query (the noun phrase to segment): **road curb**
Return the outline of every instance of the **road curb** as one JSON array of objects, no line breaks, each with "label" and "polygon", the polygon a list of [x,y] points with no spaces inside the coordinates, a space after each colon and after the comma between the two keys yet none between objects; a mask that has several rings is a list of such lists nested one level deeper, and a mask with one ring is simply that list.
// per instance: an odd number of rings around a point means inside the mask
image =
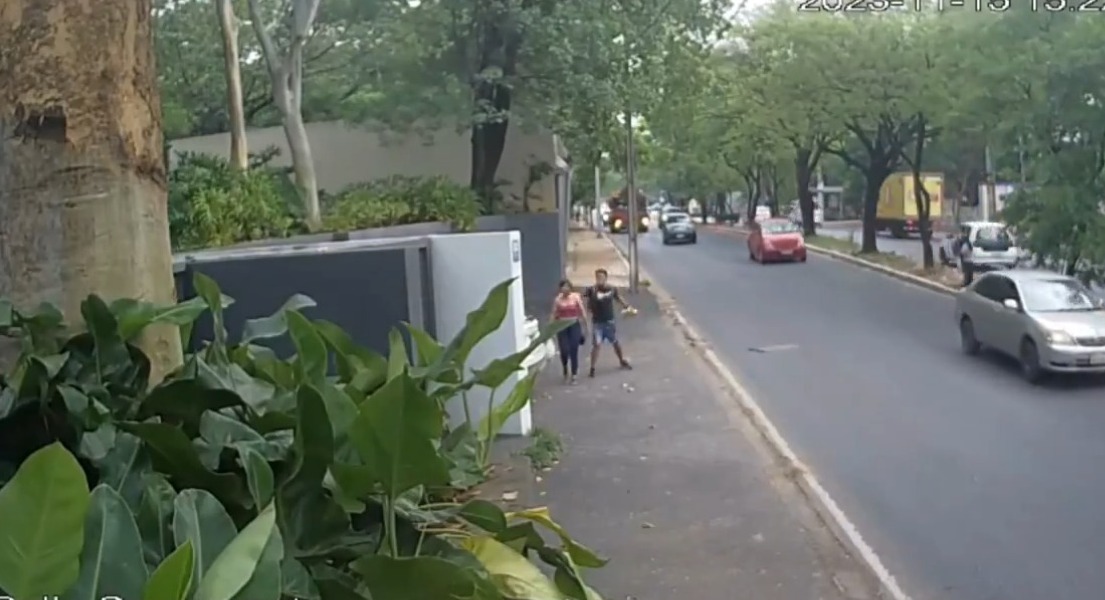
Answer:
[{"label": "road curb", "polygon": [[[880,597],[892,600],[911,600],[871,546],[865,541],[856,527],[822,485],[807,465],[801,461],[757,402],[691,323],[680,311],[673,297],[642,269],[638,274],[649,281],[648,291],[655,296],[662,310],[672,317],[675,325],[710,369],[718,375],[743,412],[784,466],[817,515],[828,527],[838,542],[867,568],[881,587]],[[603,237],[612,247],[628,268],[628,258],[621,248],[604,232]]]},{"label": "road curb", "polygon": [[[807,244],[807,250],[843,262],[882,274],[928,290],[947,295],[955,295],[958,290],[949,286],[935,282],[919,276],[889,267],[846,253]],[[720,227],[709,227],[708,230],[728,235],[735,235],[741,237],[747,237],[746,232],[735,229],[728,229]]]}]

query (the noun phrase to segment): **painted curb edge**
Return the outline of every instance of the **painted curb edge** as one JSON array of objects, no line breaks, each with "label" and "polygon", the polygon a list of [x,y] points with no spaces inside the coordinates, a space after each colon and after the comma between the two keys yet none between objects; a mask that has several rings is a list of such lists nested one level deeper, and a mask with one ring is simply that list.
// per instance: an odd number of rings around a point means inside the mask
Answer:
[{"label": "painted curb edge", "polygon": [[[672,317],[676,326],[711,370],[720,377],[730,395],[735,398],[742,412],[764,439],[788,472],[817,515],[827,526],[837,540],[870,571],[880,586],[880,596],[895,600],[911,600],[910,596],[902,589],[876,552],[864,539],[856,527],[808,467],[801,461],[757,402],[689,321],[680,311],[674,297],[667,293],[658,282],[641,269],[638,275],[650,283],[643,291],[653,294],[663,311]],[[628,257],[607,233],[602,232],[602,236],[613,248],[628,270]]]}]

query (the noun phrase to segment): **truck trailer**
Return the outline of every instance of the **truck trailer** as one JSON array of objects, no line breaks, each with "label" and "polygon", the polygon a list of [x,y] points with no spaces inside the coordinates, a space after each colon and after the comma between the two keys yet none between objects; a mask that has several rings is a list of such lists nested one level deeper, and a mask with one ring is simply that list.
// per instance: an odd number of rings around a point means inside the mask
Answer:
[{"label": "truck trailer", "polygon": [[[896,238],[903,238],[920,231],[920,223],[914,193],[914,182],[912,173],[903,172],[890,175],[882,185],[876,212],[876,228],[881,231],[886,231]],[[922,173],[921,180],[930,197],[929,222],[935,222],[942,214],[944,179],[941,173]]]}]

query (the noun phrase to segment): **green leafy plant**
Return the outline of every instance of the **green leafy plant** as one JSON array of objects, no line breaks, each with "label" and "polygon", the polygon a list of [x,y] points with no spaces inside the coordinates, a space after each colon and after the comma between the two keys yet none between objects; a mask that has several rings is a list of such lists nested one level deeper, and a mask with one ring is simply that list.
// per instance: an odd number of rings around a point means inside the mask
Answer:
[{"label": "green leafy plant", "polygon": [[450,223],[461,230],[469,229],[480,212],[479,199],[470,188],[455,183],[443,177],[415,177],[394,176],[349,187],[327,201],[324,211],[324,228],[331,231],[349,231],[361,229],[437,221]]},{"label": "green leafy plant", "polygon": [[543,470],[551,467],[558,462],[563,451],[563,443],[560,437],[556,432],[542,428],[534,428],[531,444],[518,453],[529,459],[532,469],[536,471]]},{"label": "green leafy plant", "polygon": [[[542,508],[508,514],[488,501],[453,502],[451,491],[479,481],[481,461],[503,422],[526,402],[533,378],[524,378],[483,421],[448,430],[445,410],[478,385],[496,390],[512,377],[530,351],[564,325],[547,327],[531,347],[473,370],[466,366],[471,350],[503,323],[511,280],[495,287],[456,337],[444,344],[410,325],[411,349],[394,330],[387,357],[360,346],[333,323],[308,319],[300,311],[314,302],[296,295],[274,314],[246,322],[241,340],[231,343],[223,325],[223,310],[232,303],[211,279],[196,275],[197,299],[164,309],[135,301],[105,302],[93,295],[82,305],[83,331],[71,335],[55,308],[23,312],[0,302],[0,333],[21,339],[24,350],[15,367],[0,379],[0,462],[12,475],[0,491],[0,591],[13,596],[174,598],[180,600],[477,598],[482,599],[598,599],[583,581],[582,569],[601,567],[605,561],[567,535]],[[187,330],[202,311],[210,311],[215,338],[163,381],[150,389],[148,359],[129,342],[152,322],[170,322]],[[297,355],[283,359],[257,342],[287,335]],[[550,564],[556,575],[548,579],[530,558]],[[560,542],[548,545],[542,530]]]},{"label": "green leafy plant", "polygon": [[254,162],[250,171],[237,172],[222,158],[202,154],[182,153],[169,177],[169,210],[170,232],[175,248],[188,249],[223,246],[246,241],[286,236],[294,230],[295,218],[290,209],[288,185],[286,176],[264,165],[272,154]]}]

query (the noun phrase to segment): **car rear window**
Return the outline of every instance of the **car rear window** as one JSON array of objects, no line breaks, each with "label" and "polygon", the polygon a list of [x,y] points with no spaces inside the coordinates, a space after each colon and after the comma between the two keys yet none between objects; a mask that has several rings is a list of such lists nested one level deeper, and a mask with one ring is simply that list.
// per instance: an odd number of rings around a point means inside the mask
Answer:
[{"label": "car rear window", "polygon": [[765,233],[774,234],[797,233],[799,230],[797,225],[793,223],[784,221],[780,221],[778,222],[768,222],[763,224],[762,228]]},{"label": "car rear window", "polygon": [[1013,243],[1009,234],[1005,227],[999,226],[985,226],[979,228],[976,235],[975,247],[982,250],[995,251],[1004,251],[1010,249]]}]

